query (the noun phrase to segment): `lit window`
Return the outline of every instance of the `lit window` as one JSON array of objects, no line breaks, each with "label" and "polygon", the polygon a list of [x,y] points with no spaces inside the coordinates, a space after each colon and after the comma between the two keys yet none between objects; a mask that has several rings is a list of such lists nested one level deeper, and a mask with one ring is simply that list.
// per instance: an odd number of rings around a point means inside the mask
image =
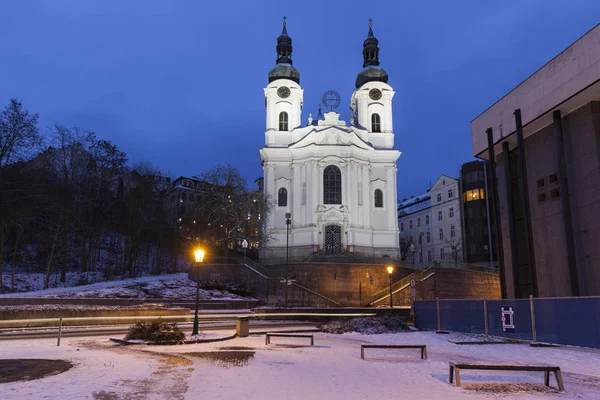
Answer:
[{"label": "lit window", "polygon": [[439,211],[438,212],[438,219],[439,221],[443,220],[443,215],[441,210]]},{"label": "lit window", "polygon": [[439,240],[443,240],[444,238],[443,228],[439,228]]},{"label": "lit window", "polygon": [[379,115],[380,114],[375,113],[371,115],[372,128],[372,132],[377,132],[375,133],[381,132],[381,119]]},{"label": "lit window", "polygon": [[284,188],[280,188],[278,192],[278,206],[283,207],[287,206],[287,190]]},{"label": "lit window", "polygon": [[279,131],[288,131],[288,116],[287,112],[281,112],[279,115]]},{"label": "lit window", "polygon": [[454,209],[452,206],[449,210],[449,217],[452,218],[454,217]]},{"label": "lit window", "polygon": [[375,207],[378,208],[382,208],[383,206],[383,194],[381,190],[380,189],[376,189],[374,193],[374,199]]},{"label": "lit window", "polygon": [[465,199],[465,202],[468,202],[476,200],[484,199],[485,197],[484,190],[482,189],[474,189],[472,190],[466,191],[464,195]]}]

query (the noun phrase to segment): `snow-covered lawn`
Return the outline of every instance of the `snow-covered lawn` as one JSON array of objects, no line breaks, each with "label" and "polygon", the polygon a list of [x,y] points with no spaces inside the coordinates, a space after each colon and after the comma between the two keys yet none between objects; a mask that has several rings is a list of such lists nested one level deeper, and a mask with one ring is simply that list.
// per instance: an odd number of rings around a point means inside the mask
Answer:
[{"label": "snow-covered lawn", "polygon": [[[174,274],[157,276],[149,276],[133,279],[106,281],[85,285],[69,287],[51,288],[50,289],[0,295],[0,297],[50,297],[73,298],[154,298],[177,299],[194,299],[196,294],[196,283],[188,279],[187,273]],[[200,295],[202,299],[221,299],[225,300],[238,299],[255,300],[250,297],[239,296],[226,290],[208,290],[200,289]],[[36,282],[35,276],[40,274],[31,274],[32,280]]]},{"label": "snow-covered lawn", "polygon": [[[275,345],[265,346],[264,335],[222,342],[179,346],[117,346],[104,339],[64,339],[60,348],[54,340],[0,341],[0,358],[38,358],[63,359],[73,363],[74,367],[67,372],[38,380],[0,384],[0,399],[154,399],[302,399],[444,399],[600,399],[600,351],[571,348],[534,348],[519,344],[457,345],[447,342],[448,335],[437,335],[431,332],[408,332],[396,334],[374,335],[347,334],[341,335],[315,334],[315,347],[285,346],[281,344],[306,344],[302,339],[272,338]],[[464,371],[461,375],[463,387],[457,388],[448,383],[448,360],[484,360],[491,361],[556,364],[562,368],[566,393],[543,387],[543,373],[481,371]],[[360,358],[360,343],[411,343],[428,345],[429,360],[418,360],[418,350],[385,350],[369,349],[366,361]]]}]

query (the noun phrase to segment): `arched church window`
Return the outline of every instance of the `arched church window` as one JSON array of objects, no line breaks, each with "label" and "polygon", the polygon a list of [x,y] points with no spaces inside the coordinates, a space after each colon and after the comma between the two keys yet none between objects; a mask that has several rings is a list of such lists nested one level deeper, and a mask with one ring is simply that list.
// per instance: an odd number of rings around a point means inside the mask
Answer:
[{"label": "arched church window", "polygon": [[374,193],[374,203],[376,208],[382,208],[383,206],[383,193],[380,189],[376,189]]},{"label": "arched church window", "polygon": [[342,204],[342,191],[341,172],[339,168],[335,166],[331,165],[325,168],[323,178],[323,182],[324,204]]},{"label": "arched church window", "polygon": [[279,115],[279,131],[288,131],[288,116],[287,112],[281,112]]},{"label": "arched church window", "polygon": [[372,132],[381,132],[381,119],[379,114],[375,113],[373,113],[371,117],[372,127]]},{"label": "arched church window", "polygon": [[284,188],[280,188],[278,192],[278,206],[283,207],[287,206],[287,190]]}]

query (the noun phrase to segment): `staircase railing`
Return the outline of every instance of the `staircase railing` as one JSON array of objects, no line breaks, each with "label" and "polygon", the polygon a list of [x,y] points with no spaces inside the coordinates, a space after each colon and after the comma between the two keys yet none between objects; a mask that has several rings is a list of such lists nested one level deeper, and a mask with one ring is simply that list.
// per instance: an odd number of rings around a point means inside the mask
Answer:
[{"label": "staircase railing", "polygon": [[[415,279],[417,281],[421,280],[430,273],[434,266],[432,266],[422,271],[418,271],[411,274],[392,284],[392,293],[395,293],[409,286],[411,279]],[[377,292],[372,295],[373,300],[368,304],[371,305],[389,297],[390,293],[390,288],[388,287]]]}]

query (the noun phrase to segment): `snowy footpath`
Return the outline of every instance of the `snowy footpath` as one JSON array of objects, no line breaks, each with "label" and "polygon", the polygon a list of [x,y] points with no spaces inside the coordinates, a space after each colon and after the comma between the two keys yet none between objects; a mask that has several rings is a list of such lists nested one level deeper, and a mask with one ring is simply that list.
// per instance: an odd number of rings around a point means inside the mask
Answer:
[{"label": "snowy footpath", "polygon": [[[521,344],[461,345],[448,342],[449,335],[437,335],[431,332],[408,332],[399,334],[369,335],[352,334],[336,335],[315,333],[315,347],[304,347],[307,339],[273,338],[273,344],[265,346],[264,334],[220,342],[180,346],[119,346],[108,342],[107,338],[81,339],[64,339],[59,348],[54,340],[0,341],[0,358],[31,358],[64,359],[75,366],[64,373],[36,380],[0,384],[0,399],[232,399],[302,399],[377,399],[600,399],[600,351],[571,348],[534,348]],[[566,392],[558,392],[552,375],[550,388],[543,387],[543,372],[461,371],[462,387],[458,388],[448,383],[448,360],[535,363],[555,364],[562,368]],[[419,360],[419,350],[389,350],[367,349],[366,360],[360,358],[360,343],[397,344],[427,344],[429,360]]]}]

